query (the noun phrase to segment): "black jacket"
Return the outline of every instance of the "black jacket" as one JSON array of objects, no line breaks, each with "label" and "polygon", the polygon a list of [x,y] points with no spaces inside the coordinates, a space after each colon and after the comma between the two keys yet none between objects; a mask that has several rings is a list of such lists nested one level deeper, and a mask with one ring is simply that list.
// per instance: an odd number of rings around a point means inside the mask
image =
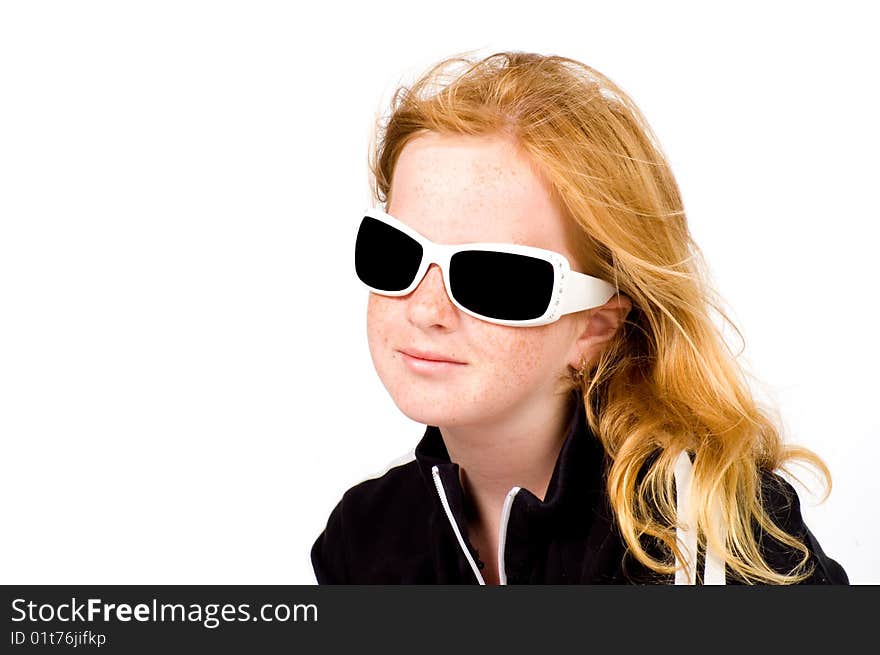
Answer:
[{"label": "black jacket", "polygon": [[[346,491],[311,548],[311,561],[319,584],[482,584],[480,556],[468,539],[463,492],[459,480],[458,464],[451,462],[438,427],[428,425],[409,462],[392,467],[379,477],[363,481]],[[613,517],[603,479],[609,463],[600,442],[590,433],[581,399],[574,390],[568,430],[543,502],[527,489],[513,488],[502,513],[499,576],[503,584],[674,584],[674,575],[662,576],[642,566],[627,550]],[[847,575],[839,563],[828,557],[802,520],[797,492],[780,475],[764,471],[762,494],[775,523],[807,543],[815,570],[806,583],[849,584]],[[765,558],[776,571],[788,573],[801,557],[765,534],[761,542]],[[702,584],[706,557],[701,548],[697,549],[696,583]],[[727,566],[722,582],[742,585]],[[645,544],[649,552],[660,558],[663,554]]]}]

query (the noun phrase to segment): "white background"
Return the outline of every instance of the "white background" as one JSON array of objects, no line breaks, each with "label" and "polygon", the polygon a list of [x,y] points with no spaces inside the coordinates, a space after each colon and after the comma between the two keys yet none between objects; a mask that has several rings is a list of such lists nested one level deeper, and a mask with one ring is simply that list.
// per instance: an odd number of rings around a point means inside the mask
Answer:
[{"label": "white background", "polygon": [[778,406],[789,440],[814,448],[831,467],[835,487],[825,504],[799,486],[805,519],[827,553],[843,564],[854,583],[879,583],[877,347],[878,126],[876,23],[858,3],[736,3],[723,10],[716,3],[444,2],[428,10],[410,2],[353,4],[277,2],[5,2],[0,9],[0,583],[312,583],[309,549],[343,491],[415,446],[424,429],[399,413],[373,370],[365,337],[366,294],[352,275],[353,229],[369,198],[366,159],[372,123],[395,87],[441,57],[464,50],[527,50],[578,58],[610,76],[639,103],[671,160],[685,199],[690,225],[746,343],[743,359],[760,382],[755,391]]}]

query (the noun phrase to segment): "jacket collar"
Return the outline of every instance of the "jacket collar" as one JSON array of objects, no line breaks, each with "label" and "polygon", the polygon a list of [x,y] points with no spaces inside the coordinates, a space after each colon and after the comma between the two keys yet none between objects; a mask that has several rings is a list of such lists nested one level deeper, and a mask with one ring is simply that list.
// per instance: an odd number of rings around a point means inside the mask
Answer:
[{"label": "jacket collar", "polygon": [[[571,392],[566,433],[544,499],[540,499],[530,490],[523,487],[516,496],[516,507],[521,519],[530,529],[535,526],[547,527],[575,514],[587,519],[602,489],[605,460],[604,448],[588,427],[581,393],[576,389]],[[438,496],[432,474],[432,467],[437,466],[451,508],[458,522],[463,524],[463,505],[464,497],[459,478],[459,465],[451,460],[438,426],[426,426],[425,433],[414,452],[420,471],[433,496]]]}]

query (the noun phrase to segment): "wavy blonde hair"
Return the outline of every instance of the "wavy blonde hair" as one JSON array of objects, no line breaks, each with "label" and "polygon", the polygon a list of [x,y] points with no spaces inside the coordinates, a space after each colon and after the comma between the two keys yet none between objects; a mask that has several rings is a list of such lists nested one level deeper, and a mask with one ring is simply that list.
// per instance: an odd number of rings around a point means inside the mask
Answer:
[{"label": "wavy blonde hair", "polygon": [[[656,137],[634,102],[613,81],[589,66],[566,57],[502,51],[475,61],[458,54],[430,67],[410,87],[400,86],[392,95],[390,113],[378,119],[368,155],[373,199],[388,202],[395,163],[405,145],[420,132],[513,137],[546,177],[551,191],[568,219],[580,271],[609,281],[632,301],[632,308],[611,343],[582,374],[567,378],[569,389],[580,388],[590,428],[601,441],[612,463],[606,475],[609,500],[629,552],[652,571],[666,576],[677,570],[670,554],[685,562],[675,536],[677,518],[673,467],[682,450],[693,453],[693,494],[700,545],[710,547],[746,583],[790,584],[802,581],[812,573],[807,545],[775,525],[762,504],[761,471],[789,470],[785,464],[796,459],[815,466],[824,475],[826,499],[831,489],[831,474],[822,460],[809,449],[784,444],[779,429],[752,396],[740,366],[712,319],[711,308],[743,336],[721,308],[701,252],[689,233],[679,189]],[[788,573],[778,573],[764,560],[754,526],[803,555],[799,563]],[[643,539],[667,549],[659,560],[646,551]],[[711,519],[719,510],[724,532]]]}]

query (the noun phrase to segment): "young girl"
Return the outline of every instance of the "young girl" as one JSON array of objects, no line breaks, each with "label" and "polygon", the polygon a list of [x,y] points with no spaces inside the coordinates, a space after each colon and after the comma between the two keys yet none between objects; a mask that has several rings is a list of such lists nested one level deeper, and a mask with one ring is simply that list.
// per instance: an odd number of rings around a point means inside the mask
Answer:
[{"label": "young girl", "polygon": [[810,450],[783,444],[777,429],[753,398],[709,311],[718,308],[698,248],[691,238],[676,181],[651,129],[631,99],[609,79],[587,65],[562,57],[508,51],[477,61],[454,57],[436,65],[410,88],[399,88],[370,160],[378,205],[364,213],[354,249],[357,274],[370,291],[367,316],[369,349],[380,379],[403,414],[427,427],[411,458],[346,491],[310,551],[318,583],[592,584],[597,583],[849,583],[843,568],[826,554],[802,520],[796,490],[775,472],[796,459],[815,465],[831,485],[828,467]]}]

